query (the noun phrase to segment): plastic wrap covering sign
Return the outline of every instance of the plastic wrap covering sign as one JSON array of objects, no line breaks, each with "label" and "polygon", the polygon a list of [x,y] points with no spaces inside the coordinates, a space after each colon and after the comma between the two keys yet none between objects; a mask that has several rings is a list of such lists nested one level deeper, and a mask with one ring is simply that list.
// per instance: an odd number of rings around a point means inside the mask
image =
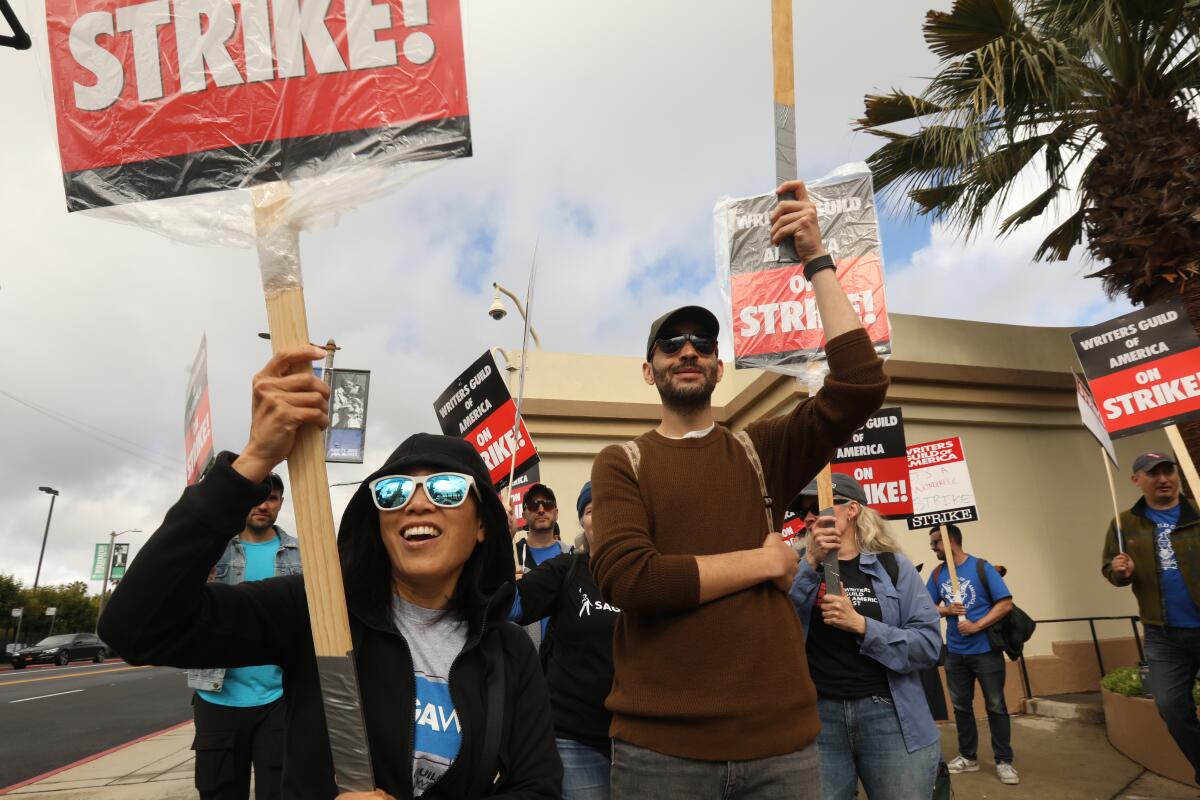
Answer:
[{"label": "plastic wrap covering sign", "polygon": [[868,505],[885,517],[893,519],[905,518],[913,514],[913,499],[910,483],[902,410],[897,407],[879,409],[843,446],[838,448],[831,462],[831,471],[852,476],[860,482],[867,496]]},{"label": "plastic wrap covering sign", "polygon": [[1197,418],[1200,414],[1200,343],[1181,300],[1175,299],[1153,305],[1098,325],[1075,332],[1072,338],[1106,430],[1113,439]]},{"label": "plastic wrap covering sign", "polygon": [[[735,366],[763,368],[800,375],[806,373],[809,362],[823,361],[825,340],[812,286],[804,277],[802,263],[780,259],[779,250],[771,244],[769,215],[777,203],[777,196],[773,194],[721,202],[715,213],[719,273],[731,308]],[[825,246],[836,262],[838,279],[862,320],[879,354],[891,354],[891,333],[886,310],[881,247],[870,172],[850,164],[829,177],[807,184],[809,196],[816,204]]]},{"label": "plastic wrap covering sign", "polygon": [[470,145],[461,13],[458,0],[66,0],[46,0],[46,12],[60,151],[68,208],[72,211],[217,191],[284,179],[291,181],[399,163],[470,155]]},{"label": "plastic wrap covering sign", "polygon": [[485,353],[461,374],[435,401],[434,406],[443,434],[464,438],[476,448],[488,468],[495,487],[500,490],[508,483],[512,458],[516,452],[516,473],[521,474],[540,460],[522,419],[518,434],[514,436],[516,405],[489,351]]}]

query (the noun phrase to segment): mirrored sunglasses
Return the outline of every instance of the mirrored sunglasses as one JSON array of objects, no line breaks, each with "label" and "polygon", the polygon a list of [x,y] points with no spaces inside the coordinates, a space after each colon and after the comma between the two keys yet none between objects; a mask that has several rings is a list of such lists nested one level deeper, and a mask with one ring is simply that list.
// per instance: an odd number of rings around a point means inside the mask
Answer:
[{"label": "mirrored sunglasses", "polygon": [[688,333],[666,338],[656,338],[656,345],[659,350],[666,355],[673,355],[681,351],[686,343],[690,342],[698,353],[705,356],[712,355],[716,350],[717,342],[714,337],[704,336]]},{"label": "mirrored sunglasses", "polygon": [[453,508],[460,506],[464,503],[470,491],[475,488],[475,481],[472,476],[454,472],[443,472],[417,477],[404,475],[386,476],[375,479],[369,485],[372,498],[377,508],[381,510],[396,510],[404,508],[414,496],[418,485],[422,486],[429,501],[438,507]]}]

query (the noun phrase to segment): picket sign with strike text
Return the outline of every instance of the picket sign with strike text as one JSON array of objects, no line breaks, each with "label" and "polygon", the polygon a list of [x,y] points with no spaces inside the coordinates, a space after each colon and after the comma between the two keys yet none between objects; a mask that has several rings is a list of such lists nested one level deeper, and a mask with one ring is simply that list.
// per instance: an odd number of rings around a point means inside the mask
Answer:
[{"label": "picket sign with strike text", "polygon": [[461,14],[456,0],[84,0],[46,0],[47,26],[62,169],[69,211],[236,188],[283,179],[311,178],[324,172],[468,155],[470,146]]},{"label": "picket sign with strike text", "polygon": [[1181,300],[1172,299],[1076,332],[1071,336],[1106,431],[1114,439],[1170,425],[1200,416],[1200,344]]},{"label": "picket sign with strike text", "polygon": [[433,403],[442,432],[446,435],[463,438],[470,442],[480,454],[497,489],[503,489],[508,482],[513,458],[516,453],[516,473],[520,474],[539,462],[539,457],[523,420],[514,434],[516,404],[496,365],[492,354],[489,350],[462,372]]},{"label": "picket sign with strike text", "polygon": [[946,523],[958,523],[979,520],[978,510],[961,440],[957,437],[949,437],[908,447],[908,466],[913,498],[913,515],[906,520],[910,531]]}]

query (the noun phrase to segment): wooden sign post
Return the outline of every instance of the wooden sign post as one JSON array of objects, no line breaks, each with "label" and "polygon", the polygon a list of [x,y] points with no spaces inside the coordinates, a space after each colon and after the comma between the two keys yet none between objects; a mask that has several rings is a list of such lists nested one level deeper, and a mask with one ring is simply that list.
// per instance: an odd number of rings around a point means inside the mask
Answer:
[{"label": "wooden sign post", "polygon": [[942,535],[943,547],[946,557],[946,563],[951,579],[952,598],[954,602],[961,602],[962,600],[954,555],[951,541],[948,532],[944,526],[941,527]]},{"label": "wooden sign post", "polygon": [[[323,432],[311,424],[300,429],[287,464],[305,579],[304,583],[338,787],[343,791],[367,792],[375,789],[352,654],[352,643],[328,485]],[[273,182],[252,189],[257,245],[273,351],[277,353],[310,343],[301,276],[298,231],[287,222],[286,209],[291,195],[286,182]],[[311,368],[306,365],[297,365],[295,372]]]},{"label": "wooden sign post", "polygon": [[1118,553],[1125,553],[1125,548],[1124,539],[1120,521],[1120,511],[1115,486],[1115,482],[1111,463],[1104,448],[1102,446],[1100,452],[1104,464],[1114,511],[1114,523],[1116,527]]}]

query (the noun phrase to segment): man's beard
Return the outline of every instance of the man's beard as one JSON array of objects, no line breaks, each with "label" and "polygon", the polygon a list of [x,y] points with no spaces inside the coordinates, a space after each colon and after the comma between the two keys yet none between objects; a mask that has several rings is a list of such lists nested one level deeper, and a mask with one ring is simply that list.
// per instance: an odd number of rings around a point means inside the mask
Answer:
[{"label": "man's beard", "polygon": [[257,533],[262,533],[272,529],[274,524],[273,522],[258,523],[252,516],[247,519],[246,526],[248,529]]},{"label": "man's beard", "polygon": [[[708,408],[717,382],[717,368],[716,363],[706,366],[702,364],[696,359],[689,359],[669,368],[652,368],[654,380],[663,405],[681,414],[693,413]],[[671,379],[675,372],[684,368],[700,370],[704,379],[701,384],[693,384],[681,387],[672,383]]]}]

